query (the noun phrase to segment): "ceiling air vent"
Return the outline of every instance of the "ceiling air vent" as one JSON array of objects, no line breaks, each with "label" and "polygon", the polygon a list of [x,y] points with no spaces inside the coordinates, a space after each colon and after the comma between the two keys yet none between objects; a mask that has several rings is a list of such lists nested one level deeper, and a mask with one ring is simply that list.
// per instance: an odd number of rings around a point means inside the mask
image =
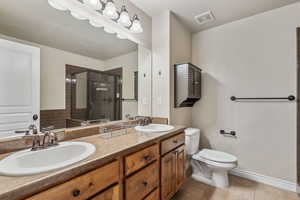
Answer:
[{"label": "ceiling air vent", "polygon": [[195,19],[198,24],[202,25],[215,20],[215,18],[212,12],[213,11],[208,11],[206,12],[205,12],[199,15],[195,16]]}]

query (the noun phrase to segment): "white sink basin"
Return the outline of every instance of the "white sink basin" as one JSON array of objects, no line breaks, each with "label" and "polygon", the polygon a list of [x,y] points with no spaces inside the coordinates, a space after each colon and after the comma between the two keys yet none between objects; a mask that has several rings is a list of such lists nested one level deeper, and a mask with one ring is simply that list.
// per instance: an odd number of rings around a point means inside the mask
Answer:
[{"label": "white sink basin", "polygon": [[26,150],[17,152],[7,157],[0,161],[0,174],[8,176],[20,176],[31,175],[54,170],[57,169],[62,168],[80,161],[86,158],[95,152],[96,149],[95,146],[89,143],[81,142],[61,142],[58,146],[52,147],[45,149],[36,151]]},{"label": "white sink basin", "polygon": [[169,131],[175,128],[173,127],[175,126],[160,124],[150,124],[146,126],[137,126],[136,125],[135,130],[143,132],[162,132]]}]

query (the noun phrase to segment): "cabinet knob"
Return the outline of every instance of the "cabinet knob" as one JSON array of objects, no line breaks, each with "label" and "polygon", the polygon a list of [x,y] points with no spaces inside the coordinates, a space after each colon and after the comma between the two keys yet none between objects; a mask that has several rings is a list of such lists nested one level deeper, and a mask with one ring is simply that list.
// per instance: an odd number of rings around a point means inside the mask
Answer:
[{"label": "cabinet knob", "polygon": [[146,155],[145,157],[144,155],[144,160],[148,161],[152,158],[151,157],[150,155]]},{"label": "cabinet knob", "polygon": [[147,181],[143,181],[142,183],[145,187],[146,185],[147,187],[148,183]]},{"label": "cabinet knob", "polygon": [[178,143],[178,140],[174,140],[173,143],[176,144]]},{"label": "cabinet knob", "polygon": [[78,197],[80,194],[81,193],[79,189],[74,189],[72,193],[73,195],[73,197]]}]

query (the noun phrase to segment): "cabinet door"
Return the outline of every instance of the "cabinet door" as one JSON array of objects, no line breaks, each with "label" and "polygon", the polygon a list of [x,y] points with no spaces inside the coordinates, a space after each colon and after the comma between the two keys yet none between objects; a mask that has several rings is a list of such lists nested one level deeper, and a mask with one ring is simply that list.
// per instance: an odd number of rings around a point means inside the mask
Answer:
[{"label": "cabinet door", "polygon": [[175,180],[176,172],[176,158],[175,151],[172,151],[164,156],[161,160],[161,200],[168,200],[172,198],[176,191],[176,178]]},{"label": "cabinet door", "polygon": [[185,146],[181,146],[175,150],[176,160],[176,191],[178,191],[183,184],[185,179]]},{"label": "cabinet door", "polygon": [[96,194],[111,185],[118,182],[120,178],[119,172],[120,170],[119,162],[115,161],[102,167],[75,178],[62,184],[49,189],[43,192],[37,194],[25,200],[85,200]]},{"label": "cabinet door", "polygon": [[125,193],[126,199],[127,200],[141,200],[145,198],[149,193],[159,186],[159,166],[157,161],[152,164],[138,172],[126,179],[125,183],[125,187],[126,195]]},{"label": "cabinet door", "polygon": [[194,97],[199,98],[201,97],[201,71],[197,70],[194,71],[193,86],[193,93],[194,91],[193,95]]},{"label": "cabinet door", "polygon": [[159,195],[159,189],[158,188],[154,191],[143,200],[160,200]]},{"label": "cabinet door", "polygon": [[89,200],[120,200],[120,194],[119,185],[117,185],[108,189],[96,196]]}]

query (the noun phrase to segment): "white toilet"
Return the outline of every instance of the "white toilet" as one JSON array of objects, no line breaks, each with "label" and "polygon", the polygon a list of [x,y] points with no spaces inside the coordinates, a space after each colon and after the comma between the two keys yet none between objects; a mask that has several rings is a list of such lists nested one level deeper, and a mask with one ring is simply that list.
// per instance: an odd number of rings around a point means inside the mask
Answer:
[{"label": "white toilet", "polygon": [[199,150],[200,134],[200,130],[193,128],[189,128],[185,130],[186,149],[187,153],[191,158],[191,163],[193,171],[192,178],[198,181],[220,188],[225,188],[229,186],[228,173],[230,170],[237,167],[237,158],[230,154],[218,151],[207,149],[203,149]]}]

